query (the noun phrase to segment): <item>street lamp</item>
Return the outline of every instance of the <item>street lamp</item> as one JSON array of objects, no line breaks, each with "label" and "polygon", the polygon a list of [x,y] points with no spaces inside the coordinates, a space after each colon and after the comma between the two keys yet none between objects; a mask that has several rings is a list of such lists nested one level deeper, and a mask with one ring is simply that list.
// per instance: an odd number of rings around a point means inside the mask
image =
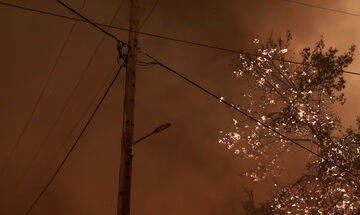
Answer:
[{"label": "street lamp", "polygon": [[158,133],[162,131],[163,131],[171,126],[171,124],[170,123],[166,123],[166,124],[161,125],[153,130],[152,132],[142,137],[134,142],[134,146],[139,142],[156,133]]}]

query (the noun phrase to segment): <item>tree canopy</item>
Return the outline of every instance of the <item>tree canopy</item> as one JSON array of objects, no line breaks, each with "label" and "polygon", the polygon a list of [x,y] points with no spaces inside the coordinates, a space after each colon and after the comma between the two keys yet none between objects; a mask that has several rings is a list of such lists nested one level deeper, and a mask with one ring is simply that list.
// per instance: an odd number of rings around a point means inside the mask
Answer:
[{"label": "tree canopy", "polygon": [[[262,44],[258,38],[253,39],[256,55],[252,56],[241,54],[235,60],[233,73],[243,84],[245,80],[248,87],[242,95],[245,102],[240,108],[246,110],[250,114],[293,140],[310,147],[323,158],[313,156],[308,160],[307,173],[289,185],[278,185],[273,201],[268,204],[273,214],[356,214],[360,209],[360,199],[359,177],[354,176],[360,174],[360,119],[358,119],[358,128],[344,128],[339,117],[334,113],[333,108],[335,104],[345,104],[345,99],[343,91],[345,87],[344,71],[353,61],[355,46],[351,46],[348,51],[342,54],[334,47],[325,48],[325,44],[322,37],[313,48],[307,47],[300,52],[301,62],[288,61],[292,56],[290,48],[291,34],[287,33],[286,38],[275,40],[271,37]],[[234,129],[227,132],[222,132],[223,136],[218,141],[226,146],[241,158],[254,160],[257,164],[256,168],[243,173],[256,182],[271,176],[278,176],[285,171],[279,162],[279,157],[291,150],[291,142],[259,124],[244,117],[233,119]],[[342,170],[343,169],[354,174],[350,174]]]}]

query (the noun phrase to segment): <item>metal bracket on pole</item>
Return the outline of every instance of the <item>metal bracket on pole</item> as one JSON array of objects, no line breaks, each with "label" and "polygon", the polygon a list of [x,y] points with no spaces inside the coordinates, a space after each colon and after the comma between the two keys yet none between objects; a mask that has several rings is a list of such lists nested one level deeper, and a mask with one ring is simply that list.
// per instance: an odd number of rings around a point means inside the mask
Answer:
[{"label": "metal bracket on pole", "polygon": [[127,54],[123,52],[123,48],[127,45],[124,42],[120,41],[118,41],[117,47],[118,55],[117,59],[118,61],[122,59],[126,65],[127,62]]},{"label": "metal bracket on pole", "polygon": [[129,155],[130,156],[134,156],[134,146],[129,146],[128,148],[130,152]]}]

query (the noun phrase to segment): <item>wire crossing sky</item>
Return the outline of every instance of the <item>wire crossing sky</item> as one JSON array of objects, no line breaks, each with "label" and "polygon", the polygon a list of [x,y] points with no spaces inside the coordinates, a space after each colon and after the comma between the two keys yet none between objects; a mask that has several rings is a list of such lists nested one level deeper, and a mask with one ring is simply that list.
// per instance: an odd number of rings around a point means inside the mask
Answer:
[{"label": "wire crossing sky", "polygon": [[[118,70],[99,101],[77,138],[72,145],[70,149],[66,154],[66,155],[62,160],[60,164],[50,178],[37,197],[32,203],[28,209],[25,214],[28,215],[32,210],[52,183],[75,148],[81,138],[85,132],[101,106],[112,87],[116,81],[122,69],[124,68],[125,64],[120,65]],[[104,35],[100,41],[94,53],[82,75],[80,81],[83,77],[98,50],[102,43],[105,35],[107,35],[115,39],[119,44],[124,43],[116,37],[100,27],[93,23],[85,17],[80,14],[67,5],[62,2],[57,0],[60,4],[74,13],[78,15],[92,25],[104,33]],[[110,23],[112,23],[121,8],[122,8],[124,1],[122,1],[114,15]],[[72,93],[73,94],[79,84],[79,81],[74,89]],[[119,49],[117,50],[120,52],[123,50]],[[125,60],[123,59],[117,59],[120,60]],[[71,100],[69,98],[68,102]]]},{"label": "wire crossing sky", "polygon": [[323,10],[337,13],[353,16],[360,17],[360,14],[348,12],[343,10],[329,8],[315,5],[307,3],[291,0],[282,0],[282,1],[290,3],[304,6],[314,8]]},{"label": "wire crossing sky", "polygon": [[[147,36],[159,38],[161,39],[173,41],[197,46],[209,48],[222,51],[233,53],[243,54],[245,55],[258,57],[262,55],[251,53],[249,53],[233,49],[230,49],[202,43],[199,43],[191,41],[180,39],[170,37],[161,35],[138,31],[139,34]],[[67,19],[90,23],[90,22],[87,18],[83,19],[75,18],[59,14],[44,11],[31,8],[24,7],[12,4],[1,2],[0,1],[0,5],[26,10],[43,14],[62,18]],[[99,30],[98,26],[108,27],[114,29],[125,31],[129,31],[129,29],[95,22],[91,22],[91,24],[91,25],[96,26],[96,24]],[[297,64],[298,65],[303,65],[301,64],[303,63],[289,60],[278,59],[274,58],[274,60],[281,61],[289,63]],[[354,75],[359,75],[360,77],[360,73],[354,72],[344,71],[344,73],[346,73]],[[103,32],[116,40],[118,40],[115,35],[108,33],[110,32]],[[76,13],[80,17],[84,18],[83,16],[72,9],[72,12]],[[66,8],[65,4],[61,2],[61,4],[65,6]]]},{"label": "wire crossing sky", "polygon": [[78,143],[80,139],[85,132],[97,112],[111,89],[113,85],[117,79],[120,72],[123,67],[121,64],[113,79],[102,96],[94,110],[81,131],[79,135],[64,158],[51,177],[39,194],[35,200],[33,201],[31,205],[27,210],[25,214],[28,215],[47,190],[60,171]]},{"label": "wire crossing sky", "polygon": [[[210,86],[207,89],[198,84],[187,77],[187,76],[177,72],[177,69],[172,69],[161,62],[157,61],[157,64],[173,73],[174,73],[180,77],[203,91],[204,91],[213,97],[218,101],[236,110],[241,112],[237,106],[231,103],[231,101],[224,100],[222,97],[216,96],[221,94],[216,93],[212,93],[212,90],[216,88]],[[181,40],[164,36],[147,33],[139,32],[139,33],[144,35],[151,36],[168,40],[199,46],[220,50],[233,53],[241,53],[240,51],[234,50],[213,46],[207,44],[197,43],[190,41],[185,40]],[[26,10],[40,13],[59,17],[70,20],[74,20],[84,22],[83,20],[76,18],[69,17],[58,14],[54,14],[43,11],[39,11],[35,9],[27,8],[23,8],[20,6],[16,6],[17,8]],[[99,25],[111,28],[127,31],[129,30],[124,29],[120,29],[120,27],[116,27],[111,25],[101,24],[99,22]],[[256,122],[259,120],[250,115],[246,115],[248,117]],[[0,2],[0,4],[12,7],[11,4],[4,3]],[[308,148],[302,148],[310,153],[314,153],[313,151],[306,149]],[[259,56],[254,54],[248,53],[248,55],[255,56]],[[300,64],[302,63],[296,62],[290,62],[296,64]],[[55,176],[58,172],[59,168],[55,173]],[[358,73],[354,73],[354,75],[359,75]],[[145,62],[144,65],[149,66]],[[195,80],[202,80],[200,79],[192,79]],[[352,175],[352,172],[347,172]],[[107,33],[103,31],[104,35]],[[353,72],[346,72],[351,74]],[[329,161],[336,166],[336,164]],[[359,177],[358,174],[354,176]],[[184,85],[181,82],[180,85]],[[300,143],[298,146],[301,147]],[[269,128],[264,125],[264,127]],[[65,156],[65,161],[67,158]],[[231,47],[231,44],[228,46]],[[282,135],[281,133],[278,135]],[[283,137],[287,139],[287,137]],[[222,106],[219,107],[222,108]],[[89,22],[91,21],[86,21]]]},{"label": "wire crossing sky", "polygon": [[243,115],[275,133],[291,142],[299,147],[320,158],[332,164],[337,167],[343,171],[348,173],[351,175],[360,179],[359,175],[355,174],[341,166],[326,158],[317,153],[310,149],[298,143],[292,139],[283,134],[266,124],[248,114],[235,105],[227,101],[222,97],[216,95],[209,90],[203,87],[197,83],[186,77],[175,70],[167,66],[160,62],[150,55],[146,54],[149,57],[158,63],[158,65],[171,72],[175,74],[192,85],[196,87],[217,100],[229,107],[239,112]]},{"label": "wire crossing sky", "polygon": [[[12,148],[8,157],[4,163],[5,163],[1,170],[0,171],[0,176],[3,176],[4,171],[7,166],[8,163],[12,158],[16,148],[17,148],[23,137],[30,124],[39,105],[45,94],[47,87],[48,89],[49,82],[53,76],[56,68],[61,58],[70,38],[74,31],[76,24],[76,20],[72,25],[70,30],[68,33],[59,53],[51,70],[47,77],[47,78],[39,96],[28,118],[15,143],[12,147]],[[86,0],[84,0],[82,5],[81,12],[86,4]]]}]

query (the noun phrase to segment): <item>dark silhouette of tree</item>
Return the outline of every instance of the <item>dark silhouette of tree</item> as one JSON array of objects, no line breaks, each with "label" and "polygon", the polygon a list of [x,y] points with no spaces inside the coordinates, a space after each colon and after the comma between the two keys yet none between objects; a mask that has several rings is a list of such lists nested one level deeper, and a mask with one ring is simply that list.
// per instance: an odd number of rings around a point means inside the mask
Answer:
[{"label": "dark silhouette of tree", "polygon": [[[271,36],[265,43],[260,43],[259,39],[253,40],[258,56],[239,55],[234,64],[235,69],[234,74],[243,81],[247,81],[247,90],[243,93],[244,105],[238,108],[245,109],[253,116],[294,140],[309,147],[328,160],[355,174],[360,174],[360,119],[357,119],[359,128],[352,128],[344,129],[340,120],[332,110],[335,104],[345,104],[345,99],[342,91],[345,87],[344,71],[353,61],[355,46],[351,46],[347,52],[339,55],[337,49],[331,47],[326,49],[322,37],[315,45],[314,49],[304,48],[300,54],[302,60],[300,65],[286,61],[285,57],[289,59],[289,47],[292,35],[288,33],[285,40],[279,39],[274,41]],[[273,214],[356,214],[360,207],[360,196],[359,179],[318,157],[310,157],[307,166],[308,173],[297,179],[294,183],[287,185],[279,185],[273,199],[269,205]],[[275,133],[248,119],[240,117],[234,120],[234,129],[229,132],[223,132],[223,137],[218,141],[224,144],[242,158],[253,159],[257,164],[256,168],[244,173],[254,181],[258,181],[270,176],[280,176],[282,168],[279,162],[279,157],[290,150],[291,143]],[[251,211],[250,202],[246,207]]]},{"label": "dark silhouette of tree", "polygon": [[258,207],[255,206],[254,195],[253,191],[248,189],[244,188],[245,193],[247,194],[248,200],[242,202],[242,205],[245,210],[245,215],[270,215],[272,214],[272,210],[269,204],[262,204]]}]

